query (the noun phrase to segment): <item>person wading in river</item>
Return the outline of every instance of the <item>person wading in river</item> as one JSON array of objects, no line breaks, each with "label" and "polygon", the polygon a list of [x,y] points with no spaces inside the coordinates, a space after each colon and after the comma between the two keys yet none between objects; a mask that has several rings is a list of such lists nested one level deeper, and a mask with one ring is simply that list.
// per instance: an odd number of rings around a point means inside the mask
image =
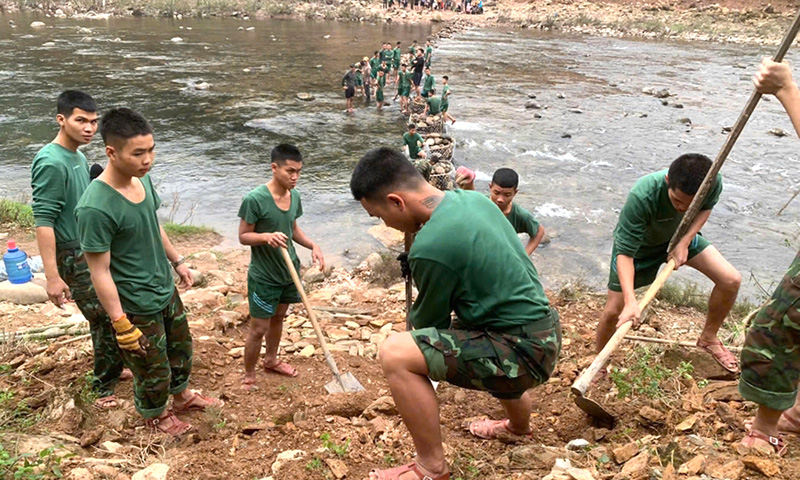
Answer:
[{"label": "person wading in river", "polygon": [[[148,427],[175,436],[185,433],[193,427],[172,414],[204,410],[208,407],[223,407],[223,401],[203,396],[188,389],[192,363],[192,340],[182,302],[173,281],[170,264],[180,278],[181,286],[187,288],[193,285],[191,273],[159,224],[156,211],[162,203],[147,172],[153,165],[155,144],[151,126],[141,115],[125,108],[108,111],[101,120],[100,128],[109,161],[106,170],[88,186],[75,209],[81,248],[85,254],[97,296],[111,319],[117,342],[127,365],[131,368],[134,378],[134,401],[136,409],[145,419]],[[167,410],[169,394],[173,394],[173,410]]]},{"label": "person wading in river", "polygon": [[[615,230],[608,286],[608,300],[596,334],[596,347],[599,352],[613,335],[617,326],[629,321],[638,322],[641,315],[634,290],[651,284],[656,277],[661,264],[667,261],[667,249],[669,242],[700,186],[712,163],[708,157],[698,154],[684,154],[677,158],[668,169],[645,176],[635,183],[621,212]],[[735,302],[741,282],[741,275],[700,232],[718,201],[723,187],[719,173],[697,216],[686,235],[679,241],[672,254],[677,268],[688,265],[704,274],[715,284],[709,299],[706,322],[697,343],[698,347],[710,353],[721,366],[732,373],[738,372],[738,360],[722,343],[716,334]]]},{"label": "person wading in river", "polygon": [[364,57],[361,63],[362,70],[363,74],[364,88],[364,94],[365,104],[369,104],[371,97],[371,89],[373,80],[372,75],[372,71],[371,66],[367,57]]},{"label": "person wading in river", "polygon": [[87,159],[77,148],[90,143],[97,129],[97,107],[91,96],[81,91],[65,91],[58,96],[56,120],[59,126],[59,132],[53,141],[40,149],[32,162],[31,171],[32,205],[38,247],[41,254],[47,281],[46,290],[51,301],[61,309],[67,301],[74,300],[90,326],[94,357],[92,388],[98,397],[94,406],[104,409],[117,407],[118,403],[114,391],[118,380],[128,380],[132,378],[131,370],[125,368],[109,318],[99,301],[91,282],[91,278],[85,257],[80,247],[78,228],[75,220],[74,209],[90,182],[90,172]]},{"label": "person wading in river", "polygon": [[501,168],[494,172],[489,188],[490,200],[499,207],[501,211],[517,233],[525,233],[530,237],[524,248],[529,258],[539,245],[545,233],[544,229],[531,213],[513,201],[518,192],[519,177],[516,171],[509,168]]},{"label": "person wading in river", "polygon": [[400,96],[401,106],[401,113],[405,114],[409,114],[409,98],[411,90],[412,80],[412,74],[408,72],[406,63],[401,65],[401,70],[398,74],[397,81],[396,81],[398,88],[398,95]]},{"label": "person wading in river", "polygon": [[423,87],[422,92],[422,97],[426,98],[430,95],[432,95],[435,90],[435,77],[431,73],[430,67],[426,67],[424,71],[425,71],[425,78]]},{"label": "person wading in river", "polygon": [[420,85],[422,81],[423,73],[425,66],[425,62],[423,56],[423,49],[417,49],[417,55],[412,62],[412,65],[414,90],[417,96],[421,95],[420,94]]},{"label": "person wading in river", "polygon": [[353,113],[353,98],[355,94],[357,79],[355,72],[356,68],[356,64],[352,64],[349,71],[345,73],[342,79],[342,87],[344,91],[346,100],[346,113]]},{"label": "person wading in river", "polygon": [[398,41],[395,48],[393,50],[392,66],[391,79],[394,82],[399,71],[401,62],[402,54],[401,42]]},{"label": "person wading in river", "polygon": [[[786,452],[786,446],[780,433],[800,434],[800,396],[797,391],[800,378],[800,294],[800,253],[798,253],[766,306],[762,307],[752,322],[746,336],[741,356],[742,372],[739,384],[739,391],[744,399],[757,403],[759,407],[747,434],[741,442],[745,446],[771,450],[781,456]],[[759,72],[753,80],[759,93],[775,95],[788,113],[798,135],[800,136],[800,91],[794,81],[788,64],[764,59]]]},{"label": "person wading in river", "polygon": [[376,96],[377,110],[381,112],[384,102],[384,89],[386,82],[386,73],[382,70],[378,72],[377,83]]},{"label": "person wading in river", "polygon": [[267,372],[290,377],[298,376],[296,369],[287,363],[281,361],[277,356],[284,321],[289,305],[302,301],[279,248],[287,248],[297,271],[300,265],[294,246],[295,242],[311,250],[313,260],[323,271],[325,266],[321,249],[297,226],[297,220],[303,213],[300,196],[296,189],[303,166],[303,157],[295,145],[281,144],[271,150],[272,177],[267,183],[256,188],[245,196],[238,213],[240,218],[239,233],[240,244],[251,246],[251,260],[248,271],[248,299],[251,322],[245,345],[244,361],[245,373],[242,383],[242,390],[250,390],[256,381],[255,372],[262,344],[266,336],[266,353],[261,367]]},{"label": "person wading in river", "polygon": [[443,83],[442,100],[442,113],[444,117],[444,121],[449,120],[451,121],[451,125],[456,122],[455,118],[448,113],[449,107],[449,99],[451,95],[451,90],[449,84],[449,77],[445,75],[442,78]]},{"label": "person wading in river", "polygon": [[[496,206],[482,194],[461,190],[443,192],[428,184],[401,154],[387,147],[367,152],[354,169],[350,184],[351,192],[370,216],[382,219],[387,226],[416,236],[408,256],[408,263],[419,294],[408,315],[413,331],[393,334],[381,345],[379,358],[397,408],[413,440],[416,450],[416,461],[403,466],[370,472],[371,480],[447,480],[450,476],[443,449],[438,404],[431,380],[444,381],[464,388],[486,391],[499,400],[507,419],[473,421],[468,427],[472,434],[483,439],[495,439],[501,436],[524,440],[531,437],[531,398],[527,390],[546,382],[554,370],[561,346],[561,330],[557,312],[550,307],[534,266],[527,257],[513,229]],[[458,320],[450,323],[453,311]]]}]

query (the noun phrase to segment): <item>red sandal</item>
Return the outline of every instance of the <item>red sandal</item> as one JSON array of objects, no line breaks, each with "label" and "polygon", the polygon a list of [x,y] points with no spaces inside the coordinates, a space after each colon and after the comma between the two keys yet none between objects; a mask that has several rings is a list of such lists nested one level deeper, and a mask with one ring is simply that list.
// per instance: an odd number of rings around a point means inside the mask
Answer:
[{"label": "red sandal", "polygon": [[[153,418],[145,419],[145,425],[154,431],[165,433],[174,437],[177,437],[192,430],[195,428],[191,425],[178,419],[171,411],[168,411],[166,416],[162,418]],[[171,425],[167,427],[163,426],[163,421],[168,419],[171,421]]]},{"label": "red sandal", "polygon": [[369,473],[377,475],[377,480],[399,480],[402,475],[410,472],[415,474],[419,480],[450,480],[450,472],[447,472],[435,477],[428,476],[421,471],[415,461],[408,464],[384,470],[373,470]]},{"label": "red sandal", "polygon": [[781,435],[778,437],[770,436],[759,431],[751,428],[741,442],[743,446],[754,448],[756,440],[765,442],[771,446],[775,454],[779,457],[784,456],[787,451],[787,447]]},{"label": "red sandal", "polygon": [[469,429],[470,433],[478,438],[490,440],[496,439],[502,435],[506,435],[517,438],[532,438],[532,431],[522,434],[511,431],[508,419],[500,420],[483,419],[485,420],[476,421],[469,423]]},{"label": "red sandal", "polygon": [[[711,343],[700,340],[698,340],[696,346],[702,350],[710,354],[719,365],[732,374],[739,374],[739,365],[738,360],[725,346],[721,341]],[[711,347],[720,347],[721,351],[714,351]]]}]

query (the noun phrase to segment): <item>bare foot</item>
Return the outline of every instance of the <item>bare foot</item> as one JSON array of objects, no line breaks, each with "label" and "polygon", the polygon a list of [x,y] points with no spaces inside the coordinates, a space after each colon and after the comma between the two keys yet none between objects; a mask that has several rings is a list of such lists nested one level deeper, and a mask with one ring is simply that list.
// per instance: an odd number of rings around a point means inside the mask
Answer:
[{"label": "bare foot", "polygon": [[111,395],[109,396],[99,398],[94,402],[94,406],[99,409],[103,410],[116,408],[119,404],[115,395]]},{"label": "bare foot", "polygon": [[369,474],[369,480],[449,480],[451,474],[445,463],[440,472],[434,472],[423,467],[415,462],[409,464],[383,470],[372,470]]},{"label": "bare foot", "polygon": [[166,411],[160,417],[153,419],[146,419],[145,423],[150,428],[177,437],[193,429],[191,425],[182,421],[170,411]]},{"label": "bare foot", "polygon": [[119,380],[122,381],[126,381],[131,380],[133,379],[133,375],[131,370],[127,368],[124,368],[120,374],[119,376]]},{"label": "bare foot", "polygon": [[204,411],[210,407],[220,408],[224,406],[224,402],[222,400],[205,396],[197,392],[187,390],[191,396],[185,394],[184,392],[175,396],[173,403],[173,408],[176,413],[182,413],[192,411]]},{"label": "bare foot", "polygon": [[251,375],[245,375],[241,383],[241,390],[245,391],[249,391],[254,388],[258,388],[256,387],[255,386],[256,381],[255,377],[255,373]]},{"label": "bare foot", "polygon": [[798,414],[794,412],[794,406],[793,408],[785,411],[783,413],[779,419],[777,427],[778,431],[791,434],[800,435],[800,418],[798,418]]}]

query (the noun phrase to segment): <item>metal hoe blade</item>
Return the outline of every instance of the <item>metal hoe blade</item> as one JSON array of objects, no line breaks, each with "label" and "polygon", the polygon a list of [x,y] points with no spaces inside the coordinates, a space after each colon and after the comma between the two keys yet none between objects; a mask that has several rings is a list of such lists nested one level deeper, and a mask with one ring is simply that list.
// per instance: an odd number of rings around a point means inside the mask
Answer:
[{"label": "metal hoe blade", "polygon": [[338,379],[336,377],[325,385],[326,391],[330,394],[365,391],[365,389],[351,372],[346,372],[341,374]]},{"label": "metal hoe blade", "polygon": [[598,403],[588,398],[581,396],[575,396],[575,403],[585,412],[595,419],[597,423],[613,430],[615,423],[615,417],[606,410]]}]

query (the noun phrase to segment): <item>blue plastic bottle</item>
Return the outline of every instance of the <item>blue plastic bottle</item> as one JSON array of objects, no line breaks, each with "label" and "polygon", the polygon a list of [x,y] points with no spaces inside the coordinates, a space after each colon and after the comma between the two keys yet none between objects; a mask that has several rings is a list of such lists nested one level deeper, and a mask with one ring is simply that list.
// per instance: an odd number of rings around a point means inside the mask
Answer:
[{"label": "blue plastic bottle", "polygon": [[27,260],[28,258],[26,253],[18,248],[15,241],[12,239],[8,241],[8,251],[3,256],[3,260],[10,283],[15,284],[22,284],[28,282],[32,279],[32,274]]}]

